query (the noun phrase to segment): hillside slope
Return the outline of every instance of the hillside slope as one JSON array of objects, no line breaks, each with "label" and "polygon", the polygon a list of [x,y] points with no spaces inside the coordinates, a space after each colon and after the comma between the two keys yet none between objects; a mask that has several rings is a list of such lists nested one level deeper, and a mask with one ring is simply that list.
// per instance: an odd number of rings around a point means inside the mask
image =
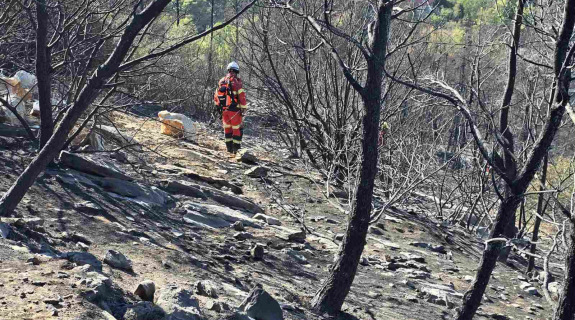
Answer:
[{"label": "hillside slope", "polygon": [[[241,319],[235,312],[252,288],[258,284],[280,303],[285,319],[318,319],[308,311],[309,302],[327,274],[346,226],[346,215],[332,204],[339,202],[345,207],[347,199],[326,197],[324,181],[298,160],[286,158],[262,131],[258,136],[247,134],[244,139],[252,157],[246,155],[243,161],[229,160],[224,153],[225,147],[219,130],[201,128],[193,141],[177,140],[160,134],[160,123],[145,118],[116,113],[114,121],[118,129],[99,128],[118,151],[106,153],[66,154],[42,175],[18,207],[13,218],[2,219],[2,233],[9,233],[6,239],[0,236],[0,319],[158,319],[181,312],[191,319]],[[378,226],[372,226],[362,262],[344,309],[347,319],[449,319],[473,277],[484,243],[457,226],[445,226],[429,218],[425,198],[412,198],[402,207],[393,207]],[[513,254],[509,264],[497,266],[477,319],[548,319],[553,311],[542,296],[537,279],[526,279],[521,273],[527,263],[523,257]],[[34,154],[31,146],[24,139],[0,137],[0,192],[6,191]],[[156,305],[143,301],[133,293],[140,282],[152,280],[156,288]],[[110,250],[115,250],[131,260],[131,268],[105,261]],[[562,271],[560,264],[554,263],[552,270],[557,277]],[[187,294],[187,299],[173,298],[170,292]]]}]

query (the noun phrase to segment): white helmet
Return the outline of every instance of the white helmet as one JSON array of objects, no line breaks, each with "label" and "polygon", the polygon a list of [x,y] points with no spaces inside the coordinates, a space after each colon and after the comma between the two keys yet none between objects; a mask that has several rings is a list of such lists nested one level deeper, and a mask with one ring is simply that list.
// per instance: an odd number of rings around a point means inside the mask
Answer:
[{"label": "white helmet", "polygon": [[232,61],[232,62],[228,64],[227,69],[228,70],[233,70],[239,73],[239,65],[234,61]]}]

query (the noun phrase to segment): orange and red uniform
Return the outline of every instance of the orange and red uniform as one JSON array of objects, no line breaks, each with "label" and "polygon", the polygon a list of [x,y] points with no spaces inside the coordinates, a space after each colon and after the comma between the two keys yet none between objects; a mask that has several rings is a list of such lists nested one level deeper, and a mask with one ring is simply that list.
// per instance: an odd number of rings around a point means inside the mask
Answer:
[{"label": "orange and red uniform", "polygon": [[247,108],[246,96],[242,81],[237,75],[230,71],[227,76],[221,79],[218,83],[218,87],[214,95],[214,100],[215,104],[224,109],[222,117],[225,136],[225,140],[228,152],[237,152],[241,147],[242,135],[241,128],[243,116],[243,113]]}]

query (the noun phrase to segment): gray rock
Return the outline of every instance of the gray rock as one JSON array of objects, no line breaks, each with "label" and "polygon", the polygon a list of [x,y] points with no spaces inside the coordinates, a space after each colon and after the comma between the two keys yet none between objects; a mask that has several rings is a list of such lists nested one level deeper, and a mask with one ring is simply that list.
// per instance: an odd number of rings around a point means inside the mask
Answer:
[{"label": "gray rock", "polygon": [[112,293],[112,281],[108,278],[96,272],[86,272],[86,278],[80,282],[86,284],[86,289],[82,291],[81,295],[85,297],[90,302],[98,301],[107,297]]},{"label": "gray rock", "polygon": [[159,291],[156,305],[164,310],[167,315],[163,320],[200,320],[202,319],[198,300],[194,297],[191,291],[177,287],[178,286],[171,285]]},{"label": "gray rock", "polygon": [[345,235],[342,233],[338,233],[340,234],[336,234],[334,237],[334,240],[341,241],[342,241]]},{"label": "gray rock", "polygon": [[473,282],[475,278],[475,277],[468,275],[464,277],[464,281],[465,281],[469,283]]},{"label": "gray rock", "polygon": [[256,244],[251,250],[251,255],[254,259],[258,260],[262,260],[264,256],[264,249],[262,245]]},{"label": "gray rock", "polygon": [[375,226],[371,226],[369,227],[369,231],[371,234],[378,235],[382,235],[384,234],[383,230]]},{"label": "gray rock", "polygon": [[142,300],[147,301],[153,301],[154,299],[154,295],[156,290],[154,281],[149,280],[145,280],[139,284],[134,293],[134,295],[135,295],[139,296]]},{"label": "gray rock", "polygon": [[448,300],[452,300],[452,298],[461,299],[463,298],[463,294],[459,293],[460,292],[455,291],[453,284],[449,285],[443,285],[430,283],[426,283],[422,282],[419,289],[422,292],[439,297],[444,297],[444,296],[448,297]]},{"label": "gray rock", "polygon": [[305,230],[301,230],[297,231],[292,231],[287,234],[289,241],[303,242],[306,238],[306,234]]},{"label": "gray rock", "polygon": [[89,250],[89,246],[86,244],[82,242],[78,242],[76,245],[78,249],[79,249],[84,252],[87,252]]},{"label": "gray rock", "polygon": [[413,246],[427,249],[431,251],[445,254],[447,253],[445,250],[444,246],[440,245],[430,244],[432,243],[414,242],[408,243]]},{"label": "gray rock", "polygon": [[245,228],[243,223],[241,222],[243,221],[237,221],[231,226],[233,227],[235,231],[241,231],[239,232],[245,231]]},{"label": "gray rock", "polygon": [[246,149],[241,149],[237,154],[235,159],[238,161],[239,161],[250,164],[256,164],[258,160],[257,158],[250,150]]},{"label": "gray rock", "polygon": [[203,228],[223,228],[228,227],[233,223],[240,221],[246,226],[257,227],[256,222],[243,212],[226,207],[215,205],[202,204],[200,203],[186,202],[183,207],[186,214],[183,218],[185,222],[193,224]]},{"label": "gray rock", "polygon": [[532,287],[528,287],[524,289],[524,291],[532,295],[537,295],[535,296],[539,295],[539,294],[538,290],[534,287],[530,286]]},{"label": "gray rock", "polygon": [[79,202],[74,204],[74,208],[78,211],[84,213],[92,215],[97,215],[106,214],[107,210],[104,209],[96,204],[89,201],[85,201],[83,202]]},{"label": "gray rock", "polygon": [[446,307],[449,309],[451,309],[455,308],[455,304],[452,302],[448,300],[446,295],[440,296],[435,295],[431,294],[427,294],[425,299],[427,302]]},{"label": "gray rock", "polygon": [[82,266],[87,265],[92,266],[95,270],[100,271],[102,271],[102,262],[97,259],[94,255],[86,252],[70,252],[66,254],[67,258],[70,262],[76,263],[78,266]]},{"label": "gray rock", "polygon": [[235,313],[225,316],[221,319],[228,320],[254,320],[254,319],[250,317],[244,312],[235,312]]},{"label": "gray rock", "polygon": [[70,239],[73,241],[77,242],[81,242],[89,245],[93,243],[92,240],[83,234],[79,233],[73,233],[70,235]]},{"label": "gray rock", "polygon": [[270,170],[269,168],[261,166],[256,166],[245,171],[244,174],[248,176],[249,177],[259,178],[260,177],[266,177],[268,173]]},{"label": "gray rock", "polygon": [[425,263],[425,258],[421,256],[407,252],[400,252],[400,255],[402,255],[409,261],[413,261],[421,263]]},{"label": "gray rock", "polygon": [[104,262],[112,267],[119,269],[130,271],[133,271],[133,264],[131,260],[123,255],[123,254],[117,251],[113,250],[108,250],[105,257]]},{"label": "gray rock", "polygon": [[302,255],[293,250],[289,249],[285,249],[281,251],[285,252],[284,253],[294,258],[298,263],[303,264],[308,264],[308,260]]},{"label": "gray rock", "polygon": [[195,293],[199,295],[215,298],[218,296],[215,288],[206,281],[198,281],[194,283]]},{"label": "gray rock", "polygon": [[210,310],[218,312],[229,311],[230,309],[229,305],[224,302],[217,301],[213,300],[211,300],[206,303],[206,307],[209,311]]},{"label": "gray rock", "polygon": [[152,320],[163,319],[166,314],[162,308],[152,302],[145,301],[147,302],[141,302],[135,305],[129,307],[124,316],[124,320]]},{"label": "gray rock", "polygon": [[247,232],[237,232],[239,233],[235,233],[233,237],[238,240],[242,241],[244,240],[253,238],[253,235],[251,233]]},{"label": "gray rock", "polygon": [[275,218],[260,213],[253,216],[253,219],[264,221],[270,225],[277,225],[277,226],[281,225],[281,221]]},{"label": "gray rock", "polygon": [[100,159],[96,156],[87,157],[83,157],[77,154],[70,153],[66,151],[62,151],[60,154],[60,161],[65,165],[79,171],[100,176],[113,178],[121,180],[132,181],[133,179],[124,173],[118,168],[113,166],[108,159]]},{"label": "gray rock", "polygon": [[240,305],[238,308],[243,311],[250,317],[260,320],[283,320],[283,312],[279,303],[260,286],[255,286],[250,292],[244,301]]}]

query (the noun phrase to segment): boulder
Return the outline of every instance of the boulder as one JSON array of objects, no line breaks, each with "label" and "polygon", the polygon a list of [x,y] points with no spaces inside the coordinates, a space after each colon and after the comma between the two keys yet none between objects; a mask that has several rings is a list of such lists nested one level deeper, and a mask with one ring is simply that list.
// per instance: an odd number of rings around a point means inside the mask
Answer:
[{"label": "boulder", "polygon": [[143,301],[153,301],[154,299],[154,295],[156,290],[154,281],[149,280],[145,280],[139,284],[134,292],[134,295],[136,295],[140,297]]},{"label": "boulder", "polygon": [[249,150],[247,149],[242,149],[237,153],[236,158],[236,160],[239,161],[250,164],[256,164],[258,161],[257,157]]},{"label": "boulder", "polygon": [[253,235],[251,233],[245,232],[239,232],[234,234],[234,238],[241,241],[253,238]]},{"label": "boulder", "polygon": [[255,286],[250,292],[244,301],[240,305],[238,308],[243,311],[250,317],[260,320],[283,320],[283,312],[279,303],[260,286]]},{"label": "boulder", "polygon": [[264,221],[270,225],[277,225],[277,226],[281,225],[281,221],[277,219],[270,216],[259,213],[254,216],[253,215],[253,219]]},{"label": "boulder", "polygon": [[109,278],[102,275],[96,272],[87,272],[86,277],[80,282],[85,283],[86,287],[81,294],[87,300],[91,302],[100,301],[98,300],[104,299],[112,294],[112,282]]},{"label": "boulder", "polygon": [[224,302],[217,301],[213,300],[211,300],[206,303],[206,307],[209,311],[210,310],[218,312],[229,311],[230,309],[229,305]]},{"label": "boulder", "polygon": [[89,245],[93,243],[93,241],[83,234],[74,232],[70,235],[70,239],[73,241],[77,242],[81,242]]},{"label": "boulder", "polygon": [[178,194],[202,199],[207,199],[207,197],[197,185],[191,185],[184,182],[175,181],[169,180],[165,180],[161,182],[162,188],[166,191],[174,194]]},{"label": "boulder", "polygon": [[235,231],[245,231],[245,228],[243,223],[241,222],[243,221],[237,221],[232,225],[234,226],[232,226]]},{"label": "boulder", "polygon": [[270,170],[269,168],[262,166],[256,166],[254,167],[249,169],[244,172],[244,174],[248,176],[253,178],[266,177],[268,173]]},{"label": "boulder", "polygon": [[198,300],[194,297],[192,292],[186,289],[180,288],[174,285],[171,285],[159,291],[156,303],[156,305],[164,310],[167,315],[163,320],[200,320],[202,319]]},{"label": "boulder", "polygon": [[64,258],[66,258],[71,262],[75,263],[79,266],[89,265],[90,266],[94,268],[94,270],[101,271],[102,269],[102,262],[97,259],[93,254],[85,252],[70,252],[66,254],[65,254]]},{"label": "boulder", "polygon": [[164,310],[160,307],[151,302],[145,301],[147,302],[141,302],[132,306],[130,306],[124,315],[124,320],[149,320],[164,319],[165,314]]},{"label": "boulder", "polygon": [[121,180],[132,181],[135,180],[122,172],[117,168],[112,167],[109,163],[109,161],[98,161],[95,159],[88,159],[78,155],[63,150],[60,154],[60,161],[65,165],[78,171],[87,173],[92,174],[103,177],[115,178]]},{"label": "boulder", "polygon": [[264,255],[264,249],[262,245],[256,244],[251,250],[251,255],[254,259],[259,260],[263,259]]},{"label": "boulder", "polygon": [[217,298],[217,294],[216,290],[213,285],[212,285],[206,281],[198,281],[194,283],[195,293],[204,296],[215,298]]},{"label": "boulder", "polygon": [[104,262],[112,267],[128,271],[133,271],[132,261],[121,253],[117,251],[113,250],[108,250],[105,257]]}]

